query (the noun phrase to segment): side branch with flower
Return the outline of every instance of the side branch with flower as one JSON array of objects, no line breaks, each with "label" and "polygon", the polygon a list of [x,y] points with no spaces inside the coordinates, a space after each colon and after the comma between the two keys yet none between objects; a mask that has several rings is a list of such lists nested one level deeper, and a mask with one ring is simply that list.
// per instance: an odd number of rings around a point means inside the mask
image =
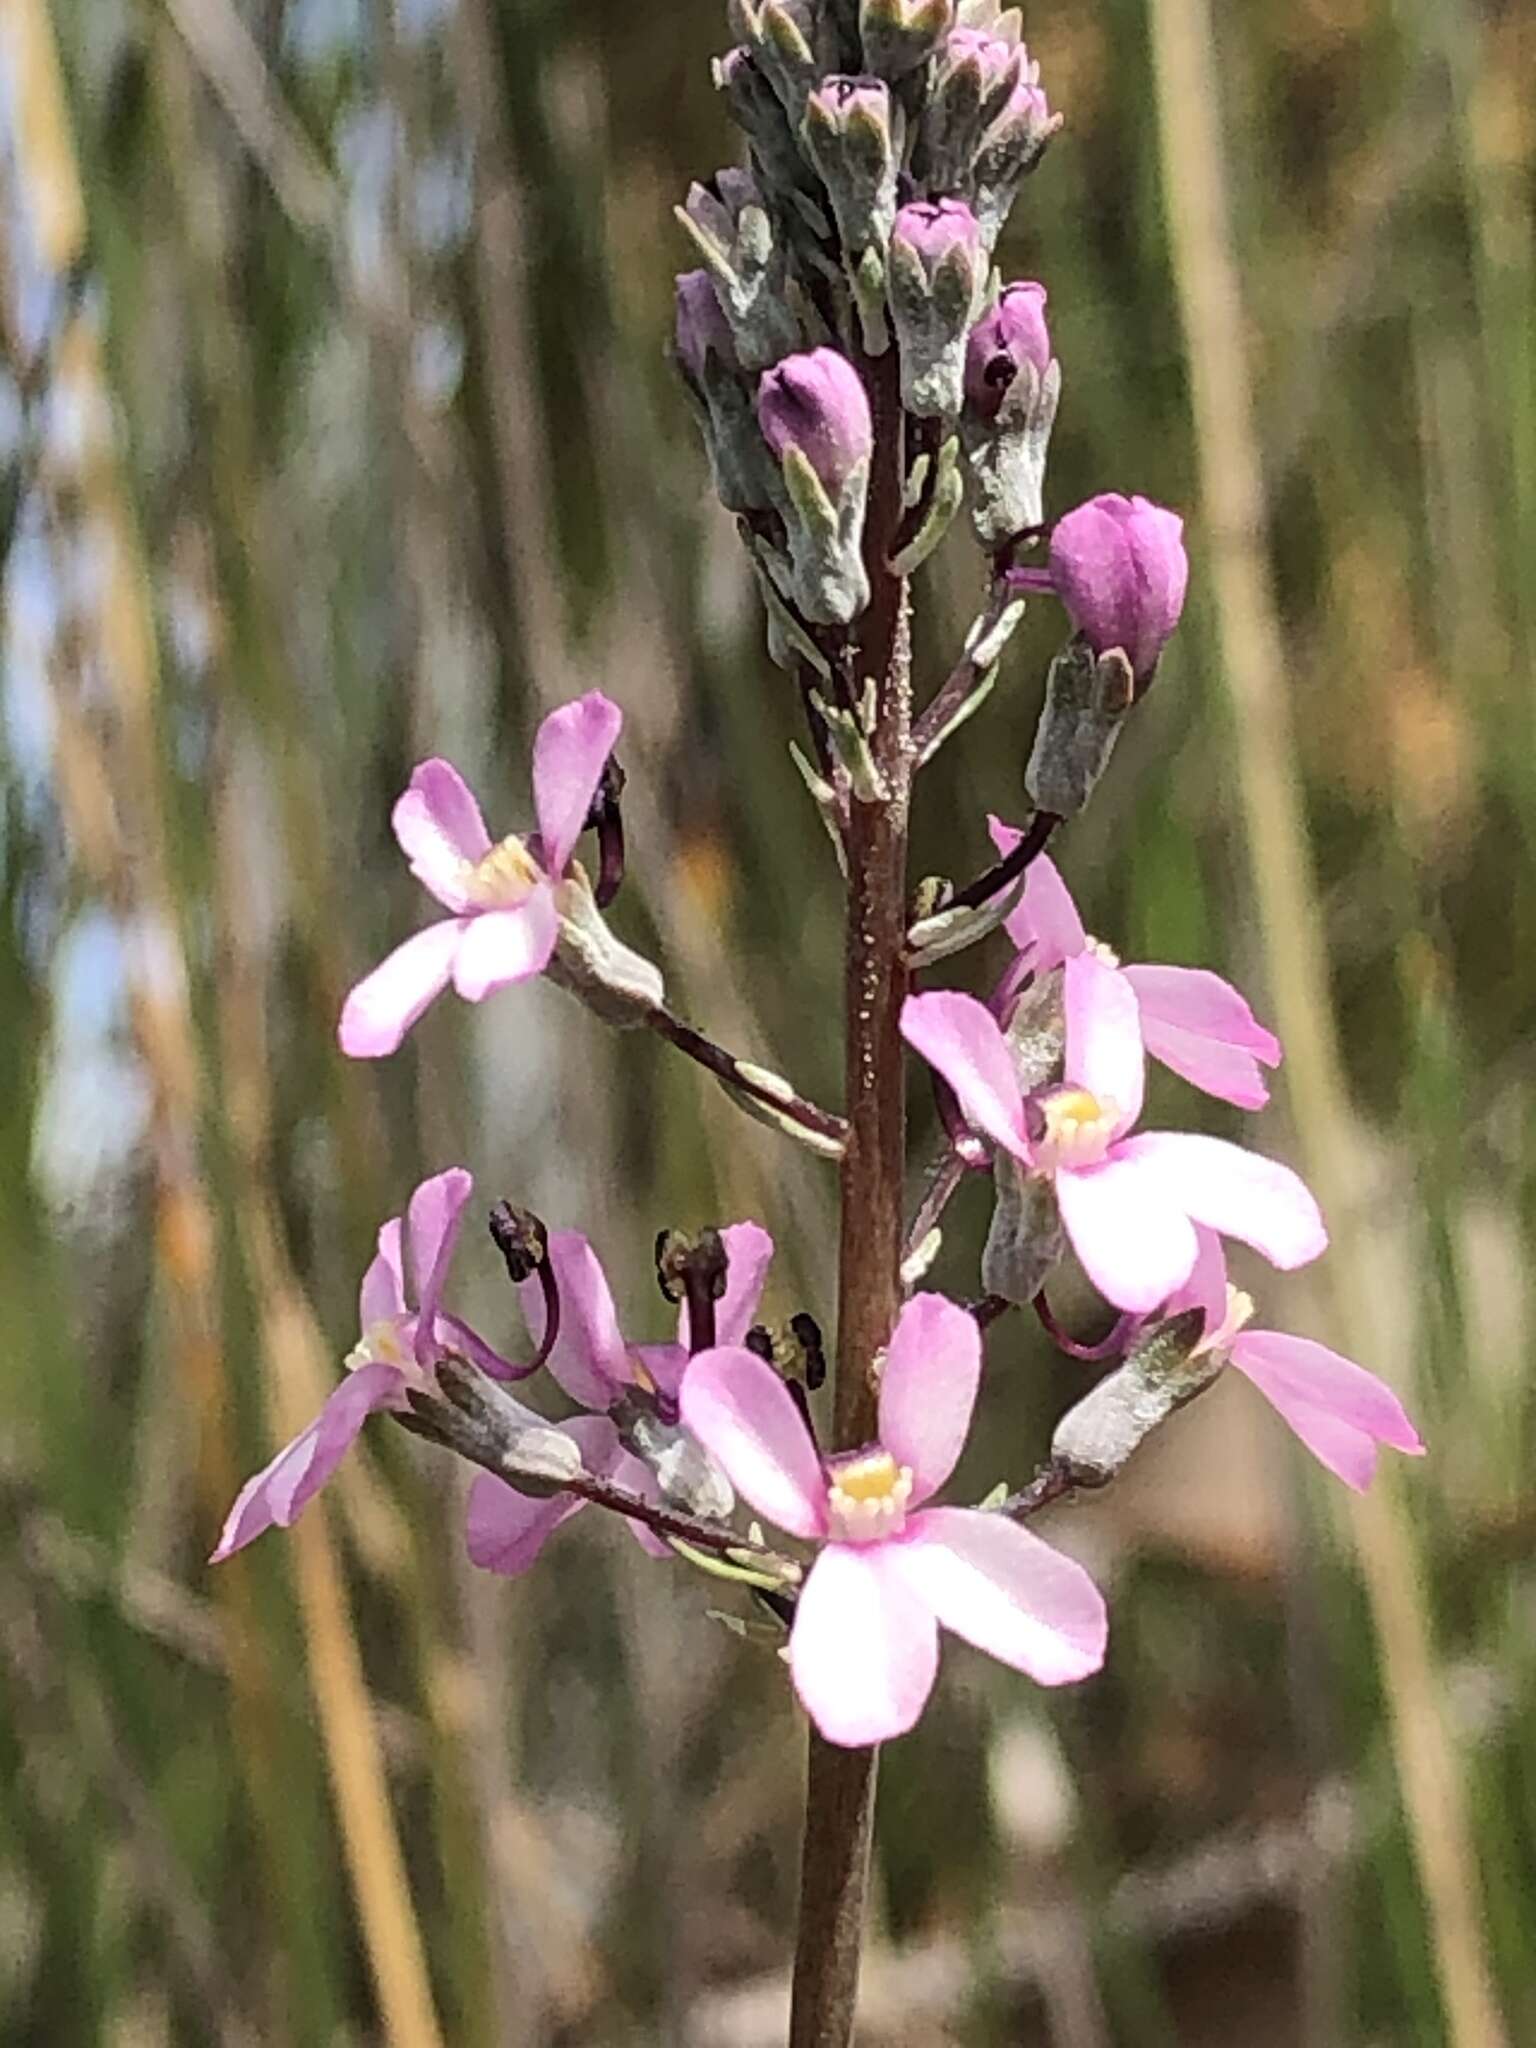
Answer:
[{"label": "side branch with flower", "polygon": [[[1239,992],[1205,965],[1125,964],[1085,926],[1048,844],[1063,852],[1179,622],[1189,571],[1178,514],[1113,490],[1051,520],[1046,487],[1050,433],[1070,390],[1051,345],[1044,283],[1002,274],[995,251],[1018,193],[1059,127],[1011,10],[992,0],[729,0],[734,46],[714,67],[745,158],[691,188],[677,215],[699,265],[677,278],[674,362],[763,600],[768,654],[809,727],[796,759],[836,855],[844,928],[845,1100],[833,1110],[674,1015],[660,968],[609,925],[624,873],[622,709],[595,690],[545,717],[532,744],[533,830],[493,839],[471,790],[444,759],[418,765],[391,818],[410,868],[445,914],[399,944],[347,997],[338,1039],[351,1058],[387,1057],[448,987],[472,1004],[543,975],[616,1027],[648,1029],[714,1074],[737,1104],[837,1168],[841,1208],[830,1385],[819,1323],[772,1295],[770,1233],[753,1220],[661,1234],[656,1277],[677,1312],[670,1333],[641,1336],[581,1230],[497,1201],[488,1222],[516,1295],[524,1336],[502,1349],[450,1306],[450,1269],[473,1188],[462,1166],[430,1175],[380,1232],[344,1374],[317,1418],[240,1491],[213,1554],[219,1560],[300,1513],[376,1413],[478,1466],[465,1538],[474,1563],[511,1579],[532,1568],[569,1517],[591,1505],[616,1513],[659,1566],[731,1583],[773,1617],[811,1741],[790,2048],[845,2048],[853,2033],[878,1748],[913,1728],[937,1680],[941,1631],[960,1637],[1043,1687],[1089,1682],[1107,1654],[1106,1603],[1083,1567],[1022,1524],[1070,1491],[1100,1486],[1228,1365],[1259,1391],[1322,1464],[1354,1488],[1369,1484],[1381,1447],[1423,1449],[1399,1401],[1374,1375],[1312,1341],[1252,1327],[1254,1304],[1227,1279],[1228,1239],[1287,1273],[1319,1257],[1328,1239],[1314,1198],[1287,1165],[1225,1137],[1138,1128],[1147,1059],[1243,1113],[1262,1110],[1282,1049]],[[1031,745],[1014,736],[1028,816],[953,826],[954,881],[910,885],[906,828],[924,769],[987,703],[1025,606],[1040,598],[1066,615]],[[1006,1383],[1012,1307],[1026,1307],[1066,1355],[1105,1370],[1059,1420],[1034,1480],[936,1506],[960,1463],[986,1362]],[[927,691],[911,675],[913,577],[963,513],[984,565],[972,630]],[[991,1177],[993,1217],[979,1264],[953,1300],[929,1287],[950,1197],[969,1172]],[[919,1188],[908,1168],[906,1050],[927,1063],[945,1137]],[[1080,1342],[1054,1316],[1046,1284],[1071,1260],[1102,1295],[1108,1333]],[[926,985],[933,970],[1006,934],[1010,952],[977,992]],[[742,1510],[783,1532],[782,1550]]]}]

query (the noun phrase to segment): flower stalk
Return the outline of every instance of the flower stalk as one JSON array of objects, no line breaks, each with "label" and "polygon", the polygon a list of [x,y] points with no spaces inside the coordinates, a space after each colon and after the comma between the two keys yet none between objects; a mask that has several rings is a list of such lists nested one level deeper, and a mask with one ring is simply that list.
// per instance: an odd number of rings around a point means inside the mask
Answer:
[{"label": "flower stalk", "polygon": [[[872,600],[860,626],[856,672],[876,679],[876,721],[869,742],[887,794],[876,801],[850,800],[844,928],[844,1063],[848,1137],[839,1175],[838,1334],[833,1391],[833,1449],[854,1449],[875,1433],[875,1362],[900,1310],[906,1135],[900,1016],[905,990],[907,835],[911,763],[910,641],[906,582],[887,568],[887,552],[902,515],[903,421],[895,351],[863,365],[875,428],[865,545]],[[867,1890],[878,1751],[834,1747],[812,1727],[809,1737],[800,1902],[793,1975],[790,2048],[839,2048],[852,2037]]]}]

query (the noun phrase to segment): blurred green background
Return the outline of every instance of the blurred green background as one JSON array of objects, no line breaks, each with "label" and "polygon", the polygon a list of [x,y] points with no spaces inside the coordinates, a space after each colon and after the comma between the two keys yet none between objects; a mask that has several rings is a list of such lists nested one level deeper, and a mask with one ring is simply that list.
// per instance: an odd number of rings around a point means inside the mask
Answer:
[{"label": "blurred green background", "polygon": [[[382,1425],[305,1521],[214,1573],[202,1564],[236,1483],[317,1407],[354,1332],[354,1289],[378,1221],[450,1161],[598,1243],[636,1335],[667,1327],[649,1266],[656,1228],[760,1214],[780,1243],[768,1309],[831,1311],[828,1172],[747,1121],[662,1045],[614,1040],[547,985],[433,1011],[393,1062],[350,1066],[333,1045],[340,995],[424,910],[388,835],[388,806],[420,755],[449,754],[505,829],[527,815],[526,742],[549,704],[597,685],[625,708],[632,873],[616,921],[662,959],[679,1009],[835,1102],[839,1075],[837,875],[786,753],[798,706],[763,654],[750,582],[662,354],[682,243],[668,207],[731,150],[706,64],[728,41],[716,0],[5,0],[0,7],[4,694],[0,1251],[0,2039],[25,2044],[670,2044],[773,2048],[781,2033],[797,1857],[800,1732],[773,1661],[706,1618],[703,1590],[587,1515],[515,1586],[466,1566],[460,1472]],[[1094,927],[1129,956],[1223,966],[1291,1040],[1262,1141],[1318,1175],[1335,1223],[1333,1279],[1265,1280],[1260,1320],[1330,1334],[1404,1391],[1432,1448],[1353,1513],[1242,1385],[1219,1385],[1105,1494],[1050,1521],[1111,1589],[1115,1636],[1103,1679],[1050,1699],[952,1643],[930,1717],[885,1760],[867,1993],[869,2046],[1427,2044],[1536,2040],[1536,1550],[1530,1355],[1536,784],[1531,715],[1536,604],[1536,16],[1518,0],[1311,0],[1222,11],[1210,90],[1196,0],[1037,0],[1025,28],[1066,126],[1014,213],[1007,268],[1044,279],[1065,382],[1050,509],[1115,486],[1188,510],[1191,611],[1093,809],[1060,851]],[[1061,620],[1036,606],[989,707],[923,782],[916,871],[974,872],[989,806],[1017,822],[1040,674]],[[995,1327],[977,1487],[1027,1477],[1078,1381],[1016,1316]],[[918,647],[931,685],[978,601],[979,561],[959,535],[925,576]],[[464,1310],[515,1348],[516,1320],[490,1246],[466,1241]],[[967,1292],[987,1206],[967,1187],[938,1277]],[[1200,1112],[1168,1081],[1157,1117]]]}]

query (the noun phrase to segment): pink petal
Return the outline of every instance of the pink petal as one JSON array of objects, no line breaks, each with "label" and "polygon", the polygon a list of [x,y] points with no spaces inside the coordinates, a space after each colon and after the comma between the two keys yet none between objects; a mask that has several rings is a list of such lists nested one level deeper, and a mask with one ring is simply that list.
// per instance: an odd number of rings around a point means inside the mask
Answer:
[{"label": "pink petal", "polygon": [[1104,1599],[1084,1568],[1004,1516],[969,1509],[929,1509],[911,1520],[906,1538],[886,1547],[892,1573],[898,1573],[942,1625],[989,1654],[1048,1686],[1075,1682],[1100,1669],[1106,1649],[1107,1619]]},{"label": "pink petal", "polygon": [[552,954],[559,925],[551,888],[541,882],[520,905],[510,908],[482,912],[464,921],[463,934],[453,960],[452,969],[456,990],[465,999],[475,1003],[497,990],[540,973]]},{"label": "pink petal", "polygon": [[[1084,950],[1087,937],[1074,901],[1055,863],[1044,853],[1030,862],[1020,903],[1004,924],[1012,942],[1022,950],[1032,945],[1039,949],[1034,965],[1042,975]],[[1014,849],[1024,834],[989,815],[989,829],[996,849],[1003,858]]]},{"label": "pink petal", "polygon": [[402,1315],[406,1308],[402,1256],[402,1220],[396,1217],[388,1220],[378,1231],[376,1255],[366,1271],[361,1284],[359,1302],[359,1333],[364,1334],[374,1325]]},{"label": "pink petal", "polygon": [[533,787],[546,873],[558,879],[564,872],[582,830],[606,762],[618,740],[623,721],[619,708],[600,692],[593,691],[551,713],[540,725],[533,748]]},{"label": "pink petal", "polygon": [[950,1084],[968,1121],[1027,1164],[1030,1152],[1024,1129],[1022,1095],[1007,1044],[997,1023],[984,1004],[969,996],[952,990],[908,996],[901,1012],[901,1034]]},{"label": "pink petal", "polygon": [[938,1664],[938,1630],[929,1604],[892,1565],[898,1544],[831,1545],[820,1552],[801,1590],[788,1647],[794,1689],[826,1741],[848,1747],[868,1746],[904,1734],[917,1722],[931,1692]]},{"label": "pink petal", "polygon": [[1066,1081],[1114,1104],[1117,1131],[1128,1130],[1140,1114],[1144,1088],[1144,1061],[1140,1012],[1135,994],[1125,976],[1093,952],[1084,951],[1064,963],[1064,994],[1066,1029],[1064,1071]]},{"label": "pink petal", "polygon": [[1208,970],[1161,965],[1133,965],[1124,970],[1135,989],[1145,1023],[1152,1021],[1245,1051],[1270,1068],[1280,1063],[1281,1049],[1278,1039],[1257,1021],[1247,1001],[1235,987]]},{"label": "pink petal", "polygon": [[[565,1490],[546,1498],[530,1496],[488,1473],[477,1477],[469,1497],[466,1532],[468,1554],[475,1565],[511,1578],[529,1569],[553,1532],[588,1503],[580,1496]],[[621,1455],[616,1430],[604,1417],[578,1417],[563,1427],[577,1442],[588,1471],[615,1477],[612,1469]]]},{"label": "pink petal", "polygon": [[448,918],[426,927],[396,949],[351,991],[344,1005],[338,1029],[340,1047],[349,1057],[379,1057],[394,1053],[413,1024],[446,987],[466,921]]},{"label": "pink petal", "polygon": [[[742,1344],[754,1321],[774,1250],[774,1241],[766,1229],[751,1220],[725,1227],[721,1233],[727,1255],[726,1290],[716,1306],[716,1338],[720,1345]],[[685,1301],[679,1313],[678,1342],[688,1345],[688,1313]]]},{"label": "pink petal", "polygon": [[[619,1448],[606,1476],[633,1493],[654,1504],[660,1504],[661,1494],[654,1474],[644,1462],[626,1450]],[[641,1521],[624,1516],[625,1526],[643,1550],[653,1557],[671,1558],[677,1555],[667,1541]]]},{"label": "pink petal", "polygon": [[638,1373],[642,1372],[659,1392],[675,1401],[679,1392],[683,1375],[691,1356],[685,1345],[673,1342],[669,1343],[635,1345],[631,1347],[631,1355]]},{"label": "pink petal", "polygon": [[980,1333],[975,1318],[938,1293],[919,1293],[903,1306],[891,1337],[880,1383],[878,1433],[881,1445],[901,1464],[912,1468],[914,1504],[926,1499],[947,1481],[963,1449],[979,1386],[982,1356]]},{"label": "pink petal", "polygon": [[680,1395],[681,1418],[745,1499],[772,1523],[793,1535],[812,1539],[825,1533],[827,1486],[821,1462],[792,1397],[769,1363],[742,1347],[719,1347],[696,1354],[684,1374]]},{"label": "pink petal", "polygon": [[1355,1363],[1311,1340],[1265,1331],[1242,1332],[1231,1347],[1231,1363],[1252,1381],[1322,1464],[1356,1490],[1365,1490],[1374,1475],[1378,1444],[1387,1444],[1410,1455],[1421,1455],[1425,1447],[1396,1395],[1385,1383]]},{"label": "pink petal", "polygon": [[1269,1090],[1257,1060],[1250,1053],[1152,1019],[1142,1010],[1142,1036],[1147,1053],[1202,1092],[1246,1110],[1260,1109],[1269,1101]]},{"label": "pink petal", "polygon": [[425,1180],[414,1191],[408,1207],[405,1235],[418,1312],[417,1357],[422,1363],[432,1355],[436,1312],[462,1221],[463,1211],[473,1192],[473,1178],[465,1168],[455,1166]]},{"label": "pink petal", "polygon": [[489,1473],[478,1475],[470,1491],[466,1525],[466,1547],[472,1564],[507,1577],[516,1577],[534,1565],[546,1542],[565,1521],[589,1504],[583,1498],[568,1491],[544,1499],[526,1495]]},{"label": "pink petal", "polygon": [[[549,1257],[560,1300],[560,1321],[548,1368],[565,1392],[583,1407],[605,1412],[632,1381],[631,1365],[606,1277],[594,1249],[581,1233],[562,1231],[549,1234]],[[543,1290],[535,1275],[518,1286],[520,1306],[535,1346],[542,1344],[545,1324]]]},{"label": "pink petal", "polygon": [[1195,1222],[1249,1244],[1282,1270],[1291,1270],[1316,1259],[1327,1246],[1327,1233],[1315,1200],[1298,1175],[1280,1163],[1221,1140],[1202,1135],[1156,1132],[1126,1138],[1116,1148],[1116,1155],[1134,1164]]},{"label": "pink petal", "polygon": [[1057,1172],[1054,1184],[1062,1221],[1075,1251],[1090,1279],[1108,1301],[1123,1309],[1148,1314],[1185,1282],[1195,1262],[1197,1245],[1193,1226],[1177,1205],[1168,1200],[1151,1176],[1143,1173],[1136,1161],[1124,1158],[1124,1142],[1099,1166]]},{"label": "pink petal", "polygon": [[468,904],[463,885],[465,864],[475,865],[492,846],[477,801],[452,764],[436,758],[420,763],[392,812],[392,825],[398,842],[409,859],[412,872],[438,900],[453,912],[463,911]]},{"label": "pink petal", "polygon": [[372,1362],[348,1374],[334,1390],[316,1418],[243,1487],[228,1515],[210,1562],[221,1562],[271,1527],[288,1527],[334,1471],[371,1412],[398,1404],[405,1377],[397,1366]]},{"label": "pink petal", "polygon": [[1196,1262],[1187,1280],[1165,1303],[1163,1313],[1171,1317],[1197,1307],[1205,1313],[1204,1334],[1210,1336],[1221,1328],[1227,1314],[1227,1271],[1224,1251],[1220,1237],[1210,1230],[1198,1225],[1195,1232],[1198,1246]]}]

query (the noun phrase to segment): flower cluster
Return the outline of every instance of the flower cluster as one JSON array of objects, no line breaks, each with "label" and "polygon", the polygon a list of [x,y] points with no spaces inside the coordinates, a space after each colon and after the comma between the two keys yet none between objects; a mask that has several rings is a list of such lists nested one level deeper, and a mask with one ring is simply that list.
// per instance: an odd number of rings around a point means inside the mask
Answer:
[{"label": "flower cluster", "polygon": [[[1015,197],[1059,126],[1020,33],[1018,13],[991,0],[737,0],[731,18],[742,40],[716,65],[716,81],[747,139],[747,161],[693,187],[678,215],[702,264],[676,278],[675,358],[701,424],[719,497],[742,521],[776,629],[781,605],[801,628],[850,624],[870,601],[864,538],[876,429],[861,363],[895,351],[902,404],[920,457],[909,483],[914,501],[903,567],[912,568],[937,541],[968,491],[975,534],[1016,588],[1054,590],[1091,656],[1122,652],[1139,687],[1148,681],[1181,613],[1187,570],[1178,516],[1140,499],[1105,493],[1056,522],[1046,567],[1013,568],[1010,556],[1041,529],[1045,460],[1062,384],[1046,321],[1047,289],[1036,280],[1004,278],[992,258]],[[770,648],[787,664],[804,652],[805,636],[770,630]]]},{"label": "flower cluster", "polygon": [[[884,1245],[844,1232],[843,1306],[874,1263],[879,1316],[838,1332],[842,1433],[825,1445],[814,1398],[824,1373],[820,1331],[808,1312],[758,1321],[774,1243],[754,1221],[660,1237],[656,1276],[679,1315],[668,1339],[630,1339],[591,1243],[501,1202],[489,1222],[520,1303],[531,1355],[509,1358],[446,1304],[450,1264],[472,1187],[463,1167],[428,1178],[382,1232],[360,1291],[360,1339],[322,1413],[238,1495],[214,1555],[222,1559],[303,1510],[373,1413],[385,1413],[483,1468],[468,1498],[467,1548],[477,1565],[514,1577],[584,1505],[618,1512],[650,1553],[749,1587],[780,1629],[797,1697],[831,1743],[872,1745],[910,1729],[933,1688],[942,1628],[1047,1686],[1085,1679],[1106,1655],[1105,1602],[1084,1569],[1024,1527],[1039,1490],[933,1505],[958,1469],[983,1378],[983,1333],[1012,1308],[1032,1309],[1064,1353],[1108,1366],[1057,1425],[1046,1467],[1056,1492],[1105,1483],[1150,1433],[1229,1366],[1260,1390],[1318,1460],[1352,1487],[1369,1483],[1380,1447],[1423,1448],[1396,1395],[1364,1369],[1312,1341],[1251,1328],[1252,1303],[1227,1281],[1226,1239],[1288,1272],[1318,1257],[1328,1240],[1315,1200],[1289,1166],[1221,1136],[1140,1128],[1147,1056],[1230,1108],[1261,1110],[1282,1049],[1239,992],[1209,969],[1122,962],[1088,933],[1046,843],[1086,805],[1181,616],[1188,574],[1180,517],[1143,498],[1107,492],[1046,525],[1046,456],[1062,387],[1039,281],[1005,278],[994,259],[1014,199],[1058,127],[1012,10],[992,0],[731,0],[736,45],[715,68],[747,158],[691,189],[679,215],[701,265],[677,279],[675,360],[762,591],[772,659],[797,673],[815,757],[800,763],[849,885],[849,1103],[843,1116],[818,1108],[781,1076],[727,1052],[668,1010],[660,971],[607,925],[624,874],[620,708],[596,691],[549,713],[533,744],[534,830],[493,840],[466,782],[442,759],[417,766],[391,820],[411,869],[447,914],[403,942],[346,999],[338,1036],[351,1057],[390,1055],[449,983],[468,1002],[543,974],[618,1027],[643,1026],[705,1067],[741,1106],[839,1166],[845,1214],[855,1216],[878,1174]],[[1050,665],[1023,786],[1033,808],[1023,828],[989,821],[997,860],[970,883],[875,888],[862,865],[900,853],[914,779],[989,694],[1025,603],[1037,592],[1059,600],[1071,631]],[[964,504],[989,569],[986,600],[947,679],[911,719],[900,629],[909,580]],[[949,1145],[900,1246],[898,1168],[881,1149],[905,1112],[899,1034],[930,1066]],[[969,1308],[920,1286],[941,1248],[944,1204],[967,1166],[991,1172],[994,1213]],[[1056,1324],[1045,1283],[1071,1257],[1117,1315],[1110,1337],[1085,1346]],[[932,965],[997,936],[1013,948],[986,996],[920,985]],[[738,1496],[789,1539],[779,1551],[738,1514]],[[881,1146],[860,1142],[858,1102],[882,1109]],[[507,1391],[539,1374],[553,1415]],[[857,1036],[888,1002],[882,1050]],[[595,881],[575,854],[594,835]]]}]

